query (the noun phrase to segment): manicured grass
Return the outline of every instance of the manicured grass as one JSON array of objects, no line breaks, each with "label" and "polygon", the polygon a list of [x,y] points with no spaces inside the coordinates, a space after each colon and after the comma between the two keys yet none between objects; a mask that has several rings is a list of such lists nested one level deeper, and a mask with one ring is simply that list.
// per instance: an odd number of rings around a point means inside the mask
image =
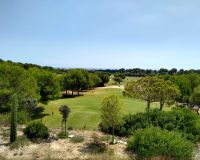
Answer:
[{"label": "manicured grass", "polygon": [[[119,84],[124,85],[128,82],[133,80],[137,80],[141,78],[139,77],[130,77],[128,76]],[[118,85],[118,83],[113,80],[114,75],[112,75],[110,76],[110,80],[108,84],[109,85]]]},{"label": "manicured grass", "polygon": [[121,84],[125,84],[130,81],[134,80],[135,81],[141,78],[139,77],[131,77],[127,76],[123,81],[122,83],[121,81]]},{"label": "manicured grass", "polygon": [[[100,114],[101,102],[103,98],[107,95],[112,94],[118,95],[122,101],[123,105],[122,114],[123,115],[131,113],[133,114],[139,112],[144,111],[146,106],[146,102],[134,99],[127,98],[122,96],[122,90],[117,88],[99,88],[92,91],[87,92],[84,96],[82,96],[74,98],[68,98],[51,101],[45,107],[45,113],[50,115],[43,118],[43,121],[48,127],[53,128],[60,128],[61,126],[61,116],[58,110],[58,108],[62,105],[67,105],[70,107],[71,111],[70,116],[68,122],[68,127],[72,127],[74,129],[86,129],[90,130],[94,129],[98,129],[98,125],[100,122]],[[155,104],[152,104],[152,107],[155,107]],[[52,112],[54,112],[53,116]]]}]

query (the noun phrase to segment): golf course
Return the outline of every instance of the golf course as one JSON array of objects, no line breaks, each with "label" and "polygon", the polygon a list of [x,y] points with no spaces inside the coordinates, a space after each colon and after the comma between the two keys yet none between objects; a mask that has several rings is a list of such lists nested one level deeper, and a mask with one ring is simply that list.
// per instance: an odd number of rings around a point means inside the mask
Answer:
[{"label": "golf course", "polygon": [[[59,128],[61,125],[61,120],[62,118],[59,112],[59,107],[62,105],[68,105],[71,110],[71,111],[68,122],[68,128],[78,129],[97,130],[100,122],[100,118],[101,102],[105,96],[113,94],[118,95],[122,103],[122,116],[128,114],[135,114],[135,113],[144,111],[146,107],[146,103],[145,101],[124,97],[122,93],[122,90],[119,86],[119,89],[116,85],[115,87],[103,87],[97,88],[94,90],[85,92],[82,96],[77,97],[73,98],[65,98],[57,100],[51,101],[46,105],[45,106],[45,114],[47,114],[48,115],[43,118],[43,123],[47,125],[48,127],[53,128]],[[156,107],[156,105],[152,103],[152,107]]]}]

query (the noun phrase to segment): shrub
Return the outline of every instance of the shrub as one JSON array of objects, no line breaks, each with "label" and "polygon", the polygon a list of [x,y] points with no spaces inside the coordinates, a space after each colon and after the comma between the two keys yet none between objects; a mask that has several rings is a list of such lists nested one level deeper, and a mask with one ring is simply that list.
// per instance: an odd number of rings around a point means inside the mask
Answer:
[{"label": "shrub", "polygon": [[89,153],[94,154],[105,153],[108,149],[106,144],[101,142],[99,135],[97,133],[93,133],[92,136],[92,141],[86,145],[86,149]]},{"label": "shrub", "polygon": [[149,127],[151,128],[141,129],[137,130],[134,134],[129,140],[128,143],[128,149],[133,151],[137,154],[137,158],[141,159],[157,157],[161,156],[162,157],[166,159],[183,160],[188,160],[192,159],[193,155],[194,148],[193,144],[182,137],[182,135],[174,131],[170,131],[159,129],[161,128],[153,127]]},{"label": "shrub", "polygon": [[67,131],[65,134],[65,131],[61,131],[58,135],[59,140],[60,139],[64,139],[68,138],[69,134]]},{"label": "shrub", "polygon": [[[188,139],[194,142],[198,141],[200,137],[200,127],[199,123],[200,119],[197,114],[196,114],[189,109],[184,108],[184,109],[175,108],[170,111],[160,111],[157,109],[150,110],[145,112],[134,114],[136,115],[130,115],[126,116],[123,118],[123,122],[117,126],[114,133],[120,136],[127,136],[132,134],[138,129],[142,129],[147,128],[150,126],[156,126],[162,128],[160,129],[165,129],[171,131],[175,130],[176,131],[182,132]],[[100,126],[102,130],[106,131],[101,126]]]},{"label": "shrub", "polygon": [[84,141],[84,137],[82,136],[75,136],[71,138],[70,141],[74,143],[82,143]]},{"label": "shrub", "polygon": [[42,123],[37,121],[34,121],[29,124],[27,126],[24,130],[24,134],[27,135],[28,138],[31,139],[47,139],[49,136],[48,128]]},{"label": "shrub", "polygon": [[8,113],[1,114],[0,112],[0,125],[3,125],[11,123],[10,122],[10,114]]}]

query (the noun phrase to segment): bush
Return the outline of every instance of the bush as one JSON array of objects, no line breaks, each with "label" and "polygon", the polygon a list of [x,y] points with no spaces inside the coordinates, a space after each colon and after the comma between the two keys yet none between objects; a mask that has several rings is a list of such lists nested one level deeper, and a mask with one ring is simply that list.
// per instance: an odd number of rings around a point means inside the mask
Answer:
[{"label": "bush", "polygon": [[128,144],[128,149],[133,151],[137,154],[137,158],[141,159],[157,157],[161,156],[164,160],[164,157],[168,159],[181,160],[191,160],[193,156],[194,147],[192,143],[183,138],[182,135],[174,131],[170,131],[159,129],[161,128],[153,127],[149,127],[151,128],[141,129],[136,131],[133,136],[129,139]]},{"label": "bush", "polygon": [[63,131],[59,133],[58,136],[59,139],[64,139],[68,138],[69,134],[67,131],[66,133]]},{"label": "bush", "polygon": [[31,139],[47,139],[49,136],[48,128],[42,123],[37,121],[34,121],[29,124],[27,126],[24,130],[24,134],[27,135],[28,138]]},{"label": "bush", "polygon": [[[129,115],[124,117],[122,123],[117,126],[115,130],[115,134],[121,136],[126,136],[131,135],[138,129],[142,129],[147,128],[150,126],[156,126],[162,128],[160,129],[165,129],[171,131],[175,130],[176,131],[182,132],[182,134],[186,135],[188,139],[194,142],[197,142],[200,138],[200,127],[199,123],[200,119],[197,114],[193,112],[189,109],[184,108],[184,109],[175,108],[170,111],[161,111],[157,109],[155,109],[133,115]],[[101,126],[100,126],[103,131],[105,131]]]},{"label": "bush", "polygon": [[82,136],[75,136],[71,138],[70,141],[74,143],[82,143],[84,141],[84,137]]},{"label": "bush", "polygon": [[11,123],[10,122],[10,114],[9,113],[1,114],[0,112],[0,125],[3,125]]}]

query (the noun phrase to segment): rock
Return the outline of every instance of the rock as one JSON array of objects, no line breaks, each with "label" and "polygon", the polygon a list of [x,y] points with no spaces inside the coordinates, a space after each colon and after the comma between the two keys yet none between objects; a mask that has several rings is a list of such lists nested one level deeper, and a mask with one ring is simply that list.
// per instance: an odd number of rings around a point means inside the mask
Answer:
[{"label": "rock", "polygon": [[127,142],[126,142],[119,140],[118,143],[122,144],[127,145]]},{"label": "rock", "polygon": [[76,137],[74,135],[70,135],[67,137],[71,138]]}]

